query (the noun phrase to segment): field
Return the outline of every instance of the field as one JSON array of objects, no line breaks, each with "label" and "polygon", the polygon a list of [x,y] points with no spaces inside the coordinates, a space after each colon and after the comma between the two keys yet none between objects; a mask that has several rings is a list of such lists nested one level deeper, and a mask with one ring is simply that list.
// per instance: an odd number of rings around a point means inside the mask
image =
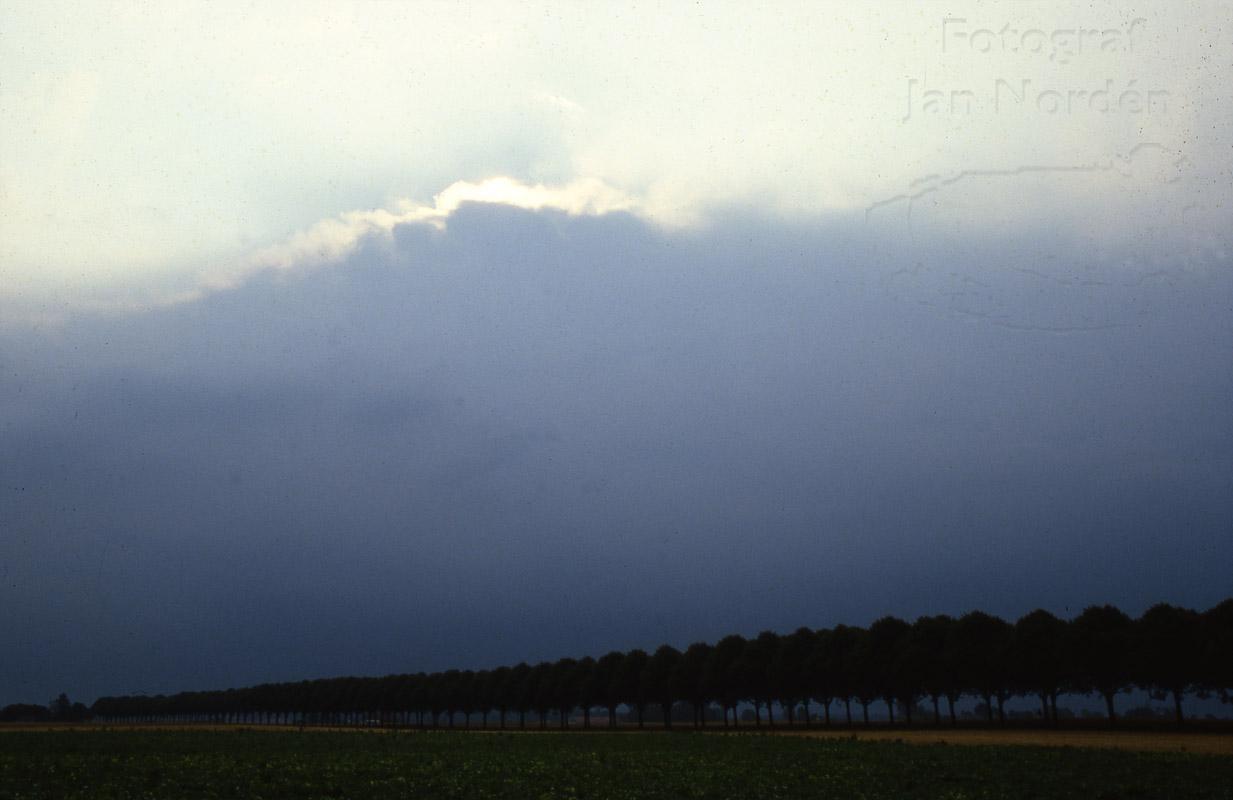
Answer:
[{"label": "field", "polygon": [[362,733],[191,729],[176,731],[10,731],[0,735],[0,798],[416,798],[803,798],[807,797],[876,798],[1230,798],[1233,794],[1233,758],[1226,756],[1063,747],[958,746],[791,736],[644,733],[545,734],[436,732]]}]

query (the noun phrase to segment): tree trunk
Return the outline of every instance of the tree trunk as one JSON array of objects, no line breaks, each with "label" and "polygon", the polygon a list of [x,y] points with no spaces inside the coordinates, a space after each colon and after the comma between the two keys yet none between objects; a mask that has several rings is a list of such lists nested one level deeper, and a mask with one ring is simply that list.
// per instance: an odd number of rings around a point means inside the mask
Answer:
[{"label": "tree trunk", "polygon": [[1005,727],[1004,699],[1004,695],[999,692],[998,699],[998,714],[1000,726]]},{"label": "tree trunk", "polygon": [[935,726],[940,726],[941,722],[939,703],[939,697],[935,694],[932,699],[934,714],[934,722]]},{"label": "tree trunk", "polygon": [[1174,689],[1172,693],[1174,697],[1176,721],[1179,727],[1183,726],[1184,720],[1182,705],[1182,691]]},{"label": "tree trunk", "polygon": [[910,700],[904,704],[904,708],[905,724],[909,727],[911,727],[913,722],[912,715],[913,710],[912,707],[913,704]]},{"label": "tree trunk", "polygon": [[828,699],[826,703],[823,704],[824,718],[824,726],[828,728],[831,726],[830,707],[830,700]]},{"label": "tree trunk", "polygon": [[845,709],[847,726],[852,728],[853,722],[850,704],[851,700],[845,697],[844,700]]},{"label": "tree trunk", "polygon": [[869,703],[861,699],[861,703],[863,712],[863,720],[865,725],[868,726],[869,724],[869,718],[868,709]]},{"label": "tree trunk", "polygon": [[884,699],[888,709],[889,721],[889,725],[893,727],[895,723],[895,714],[894,701],[890,699]]},{"label": "tree trunk", "polygon": [[1116,716],[1114,708],[1114,692],[1101,692],[1104,696],[1106,703],[1108,718],[1111,723],[1116,722]]},{"label": "tree trunk", "polygon": [[671,703],[661,703],[661,707],[664,717],[664,725],[665,729],[671,729],[672,725],[671,708]]},{"label": "tree trunk", "polygon": [[954,704],[955,698],[952,694],[947,696],[948,704],[948,710],[950,722],[952,727],[957,726],[957,719]]}]

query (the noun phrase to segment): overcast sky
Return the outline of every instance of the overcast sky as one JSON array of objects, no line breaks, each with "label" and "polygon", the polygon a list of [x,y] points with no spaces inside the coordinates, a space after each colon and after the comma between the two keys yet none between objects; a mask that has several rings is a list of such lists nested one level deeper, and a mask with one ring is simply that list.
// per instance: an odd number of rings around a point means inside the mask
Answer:
[{"label": "overcast sky", "polygon": [[1164,4],[906,4],[882,7],[638,4],[600,14],[569,5],[322,4],[14,4],[0,7],[0,635],[0,703],[240,685],[269,680],[473,667],[794,628],[983,609],[1012,618],[1040,606],[1065,615],[1108,601],[1136,614],[1158,600],[1205,608],[1233,592],[1233,257],[1231,253],[1233,13],[1215,2],[1179,13]]}]

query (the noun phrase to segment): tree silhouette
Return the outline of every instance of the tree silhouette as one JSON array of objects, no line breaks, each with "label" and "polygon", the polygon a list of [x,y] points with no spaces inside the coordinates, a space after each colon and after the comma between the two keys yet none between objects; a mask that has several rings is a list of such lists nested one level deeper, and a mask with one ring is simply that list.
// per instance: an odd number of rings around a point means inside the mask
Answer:
[{"label": "tree silhouette", "polygon": [[1184,723],[1182,700],[1185,693],[1197,687],[1196,680],[1198,676],[1193,666],[1202,661],[1202,618],[1196,612],[1162,603],[1154,606],[1145,612],[1135,624],[1134,639],[1134,669],[1140,686],[1149,690],[1155,699],[1172,698],[1176,721],[1179,726]]},{"label": "tree silhouette", "polygon": [[1218,694],[1223,703],[1233,703],[1233,598],[1229,598],[1203,613],[1200,629],[1204,640],[1200,665],[1197,670],[1197,681],[1204,691]]},{"label": "tree silhouette", "polygon": [[913,625],[910,635],[913,650],[919,662],[918,666],[921,691],[932,700],[935,726],[942,724],[939,705],[942,698],[947,698],[949,717],[952,725],[956,724],[954,704],[961,692],[961,687],[956,678],[955,667],[951,660],[950,640],[954,626],[954,620],[946,615],[920,617]]},{"label": "tree silhouette", "polygon": [[1114,700],[1116,694],[1129,688],[1132,683],[1131,664],[1134,627],[1131,618],[1111,605],[1089,607],[1071,623],[1075,638],[1078,685],[1087,690],[1094,690],[1104,698],[1109,721],[1113,723],[1116,719]]},{"label": "tree silhouette", "polygon": [[[826,658],[828,672],[833,676],[835,697],[843,700],[847,727],[852,727],[851,701],[858,696],[862,672],[861,655],[862,641],[865,631],[859,628],[840,624],[836,626],[829,634],[829,646]],[[865,720],[868,721],[866,704]]]},{"label": "tree silhouette", "polygon": [[645,696],[658,704],[662,712],[664,727],[670,729],[672,725],[672,705],[681,694],[679,683],[679,669],[682,657],[679,651],[668,645],[660,646],[647,662],[642,676]]},{"label": "tree silhouette", "polygon": [[705,726],[706,710],[713,696],[708,669],[712,657],[713,647],[701,641],[690,645],[682,655],[678,668],[677,683],[682,695],[692,705],[694,717],[693,722],[695,729]]},{"label": "tree silhouette", "polygon": [[608,714],[608,727],[613,728],[617,726],[617,707],[621,704],[623,695],[618,680],[618,674],[625,656],[617,651],[612,651],[600,658],[596,663],[593,673],[592,679],[596,685],[599,701],[606,707]]},{"label": "tree silhouette", "polygon": [[1005,718],[1003,704],[1009,693],[1009,678],[1008,674],[1014,630],[1010,625],[1001,619],[979,611],[973,611],[960,618],[955,625],[955,634],[952,640],[956,665],[963,686],[983,698],[986,707],[987,721],[993,722],[993,699],[997,700],[999,719],[1004,725]]},{"label": "tree silhouette", "polygon": [[811,698],[821,705],[825,727],[831,727],[830,707],[837,694],[838,683],[831,659],[832,641],[833,634],[830,630],[821,629],[814,632],[812,645],[802,664],[802,671],[807,699]]},{"label": "tree silhouette", "polygon": [[1073,671],[1073,666],[1068,663],[1071,646],[1067,624],[1045,610],[1038,609],[1020,618],[1015,625],[1012,659],[1012,680],[1023,692],[1035,694],[1041,701],[1042,719],[1057,723],[1056,700]]},{"label": "tree silhouette", "polygon": [[625,655],[616,671],[615,680],[617,694],[623,703],[635,712],[638,728],[644,728],[644,712],[647,699],[643,682],[644,672],[649,659],[645,651],[636,648]]},{"label": "tree silhouette", "polygon": [[729,714],[731,713],[733,727],[738,727],[737,707],[743,696],[743,687],[736,668],[745,650],[746,640],[738,635],[729,635],[720,640],[713,650],[708,664],[706,682],[709,688],[709,693],[719,701],[724,711],[724,722],[727,727]]}]

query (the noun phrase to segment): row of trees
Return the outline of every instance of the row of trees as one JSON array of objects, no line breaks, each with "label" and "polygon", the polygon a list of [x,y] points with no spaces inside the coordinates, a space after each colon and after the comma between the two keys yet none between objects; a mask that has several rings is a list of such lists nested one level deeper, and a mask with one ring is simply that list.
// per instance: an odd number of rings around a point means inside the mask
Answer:
[{"label": "row of trees", "polygon": [[25,704],[13,704],[0,708],[0,722],[69,722],[89,719],[90,709],[80,702],[71,702],[65,693],[61,693],[58,697],[50,701],[47,705]]},{"label": "row of trees", "polygon": [[1233,702],[1233,598],[1201,613],[1160,603],[1135,620],[1113,606],[1093,606],[1069,622],[1037,609],[1012,624],[978,610],[962,617],[928,616],[911,623],[887,615],[866,628],[841,625],[820,631],[803,628],[784,636],[767,631],[750,640],[734,634],[714,644],[696,643],[681,651],[665,644],[650,654],[642,650],[477,671],[459,670],[368,678],[347,677],[164,696],[104,697],[93,704],[93,715],[105,720],[442,725],[479,716],[482,726],[532,723],[568,726],[577,713],[588,728],[594,709],[606,710],[606,725],[615,725],[622,706],[642,728],[652,713],[670,728],[682,708],[699,727],[712,707],[720,708],[725,726],[738,724],[737,706],[753,706],[756,724],[776,725],[776,705],[789,724],[816,722],[815,703],[824,725],[831,725],[833,708],[851,726],[854,704],[868,725],[870,705],[884,703],[893,725],[898,718],[910,725],[921,702],[932,703],[932,723],[956,722],[955,704],[964,695],[981,699],[989,722],[1005,720],[1005,702],[1016,695],[1037,699],[1042,719],[1058,722],[1057,698],[1065,693],[1100,694],[1113,722],[1117,694],[1137,686],[1173,703],[1178,724],[1183,722],[1182,697],[1192,693]]}]

